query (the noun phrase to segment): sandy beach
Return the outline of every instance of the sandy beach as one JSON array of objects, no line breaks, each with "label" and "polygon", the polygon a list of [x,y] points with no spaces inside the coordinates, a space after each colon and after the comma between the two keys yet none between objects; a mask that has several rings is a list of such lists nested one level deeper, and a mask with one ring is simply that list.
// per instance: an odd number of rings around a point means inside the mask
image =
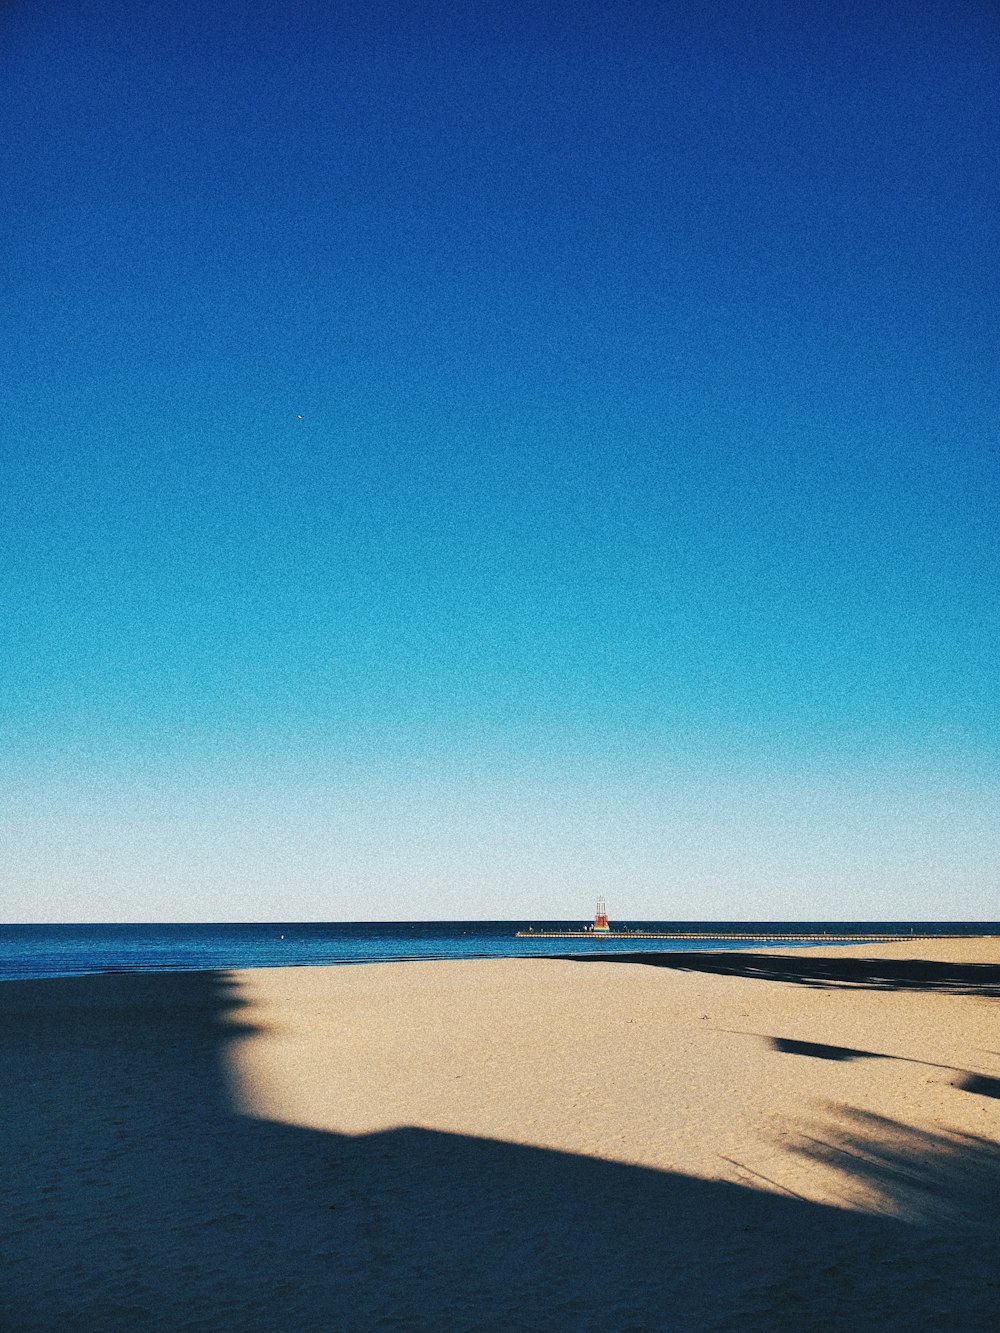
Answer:
[{"label": "sandy beach", "polygon": [[438,962],[17,982],[0,986],[3,1055],[0,1322],[9,1329],[977,1329],[996,1329],[1000,1302],[1000,1231],[995,1197],[1000,1181],[1000,939],[982,939],[577,961],[568,959]]}]

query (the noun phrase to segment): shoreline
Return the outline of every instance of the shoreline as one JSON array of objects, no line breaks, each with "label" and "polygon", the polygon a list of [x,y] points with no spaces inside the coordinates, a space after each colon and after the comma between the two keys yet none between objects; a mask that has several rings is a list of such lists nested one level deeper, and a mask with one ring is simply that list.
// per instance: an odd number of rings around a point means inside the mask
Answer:
[{"label": "shoreline", "polygon": [[[877,935],[793,934],[755,936],[741,933],[706,934],[635,932],[538,932],[517,932],[509,938],[529,940],[585,939],[590,947],[576,952],[498,953],[487,952],[462,955],[447,952],[402,954],[384,957],[347,957],[294,960],[243,960],[231,963],[222,958],[195,967],[162,965],[123,964],[57,971],[16,972],[0,978],[0,990],[8,982],[54,981],[82,977],[144,975],[186,975],[192,973],[236,973],[249,970],[316,969],[411,963],[510,961],[569,957],[623,959],[631,957],[624,949],[602,954],[599,947],[608,938],[618,941],[663,939],[694,944],[705,940],[706,948],[675,951],[719,955],[718,943],[732,943],[741,953],[758,951],[770,954],[788,944],[798,954],[807,954],[815,947],[831,947],[839,953],[856,947],[901,945],[912,950],[922,943],[940,941],[971,947],[977,941],[1000,941],[1000,933],[986,932],[975,934],[942,933]],[[647,950],[649,957],[658,957],[658,950]]]}]

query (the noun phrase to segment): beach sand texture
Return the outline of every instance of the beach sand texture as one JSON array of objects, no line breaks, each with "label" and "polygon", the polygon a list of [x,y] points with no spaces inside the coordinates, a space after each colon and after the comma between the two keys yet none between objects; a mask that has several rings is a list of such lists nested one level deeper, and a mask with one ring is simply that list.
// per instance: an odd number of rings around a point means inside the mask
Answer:
[{"label": "beach sand texture", "polygon": [[9,982],[0,988],[2,1183],[0,1187],[0,1324],[6,1329],[969,1329],[1000,1328],[1000,1030],[1000,939],[797,950],[642,956],[635,961],[495,960]]}]

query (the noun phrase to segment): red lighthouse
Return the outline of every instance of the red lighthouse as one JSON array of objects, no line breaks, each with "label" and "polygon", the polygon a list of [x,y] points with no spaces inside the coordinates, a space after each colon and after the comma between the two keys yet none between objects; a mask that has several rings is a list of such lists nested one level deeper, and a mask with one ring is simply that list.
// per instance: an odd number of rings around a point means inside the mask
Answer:
[{"label": "red lighthouse", "polygon": [[599,896],[597,900],[597,906],[594,920],[593,929],[596,932],[607,932],[610,930],[605,900],[603,896]]}]

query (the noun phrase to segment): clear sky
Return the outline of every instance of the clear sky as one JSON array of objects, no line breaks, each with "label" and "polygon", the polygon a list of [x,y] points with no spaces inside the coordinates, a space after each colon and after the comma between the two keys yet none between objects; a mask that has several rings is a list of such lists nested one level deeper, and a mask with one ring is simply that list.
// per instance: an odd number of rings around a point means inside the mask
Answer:
[{"label": "clear sky", "polygon": [[657,3],[271,0],[11,0],[0,19],[0,412],[3,650],[0,666],[0,919],[17,921],[582,917],[604,891],[613,917],[1000,918],[998,532],[1000,14],[989,0],[661,0]]}]

